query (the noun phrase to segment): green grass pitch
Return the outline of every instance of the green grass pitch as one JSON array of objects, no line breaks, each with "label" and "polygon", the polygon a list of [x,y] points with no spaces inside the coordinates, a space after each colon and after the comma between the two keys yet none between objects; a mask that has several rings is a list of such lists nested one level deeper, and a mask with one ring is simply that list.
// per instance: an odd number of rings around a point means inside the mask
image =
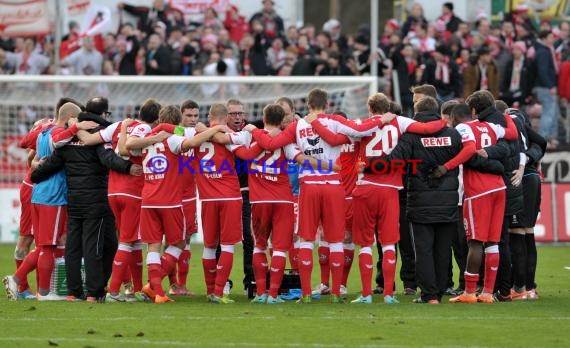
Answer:
[{"label": "green grass pitch", "polygon": [[[564,268],[570,265],[570,247],[540,246],[539,251],[539,264],[537,278],[540,300],[532,302],[503,303],[466,305],[445,303],[437,306],[411,303],[413,297],[399,295],[400,305],[385,305],[377,295],[373,305],[330,304],[326,296],[308,305],[289,303],[274,306],[250,304],[246,297],[235,287],[232,296],[237,302],[231,305],[215,305],[206,303],[200,258],[201,248],[194,245],[188,286],[199,295],[189,298],[177,298],[175,303],[160,305],[149,303],[114,303],[100,304],[78,303],[39,303],[35,301],[9,302],[3,295],[0,301],[0,347],[251,347],[401,347],[420,346],[443,347],[570,347],[570,270]],[[0,275],[13,273],[13,245],[0,245]],[[356,261],[349,280],[349,299],[355,298],[360,287]],[[241,249],[237,249],[232,279],[239,283],[241,279]],[[318,283],[318,262],[313,273],[314,284]],[[401,284],[398,280],[397,286],[401,291]]]}]

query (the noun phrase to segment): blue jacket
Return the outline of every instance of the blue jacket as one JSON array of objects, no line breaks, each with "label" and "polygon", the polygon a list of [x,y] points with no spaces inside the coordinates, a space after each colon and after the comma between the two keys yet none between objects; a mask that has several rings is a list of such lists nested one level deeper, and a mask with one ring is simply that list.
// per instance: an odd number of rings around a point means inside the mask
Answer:
[{"label": "blue jacket", "polygon": [[[60,206],[67,205],[67,186],[65,170],[62,169],[52,175],[46,180],[34,185],[32,193],[32,203],[53,206]],[[57,127],[53,127],[48,130],[44,130],[38,137],[37,144],[37,154],[40,159],[50,156],[53,152],[53,148],[50,139],[50,133]]]},{"label": "blue jacket", "polygon": [[536,73],[534,87],[552,88],[557,86],[557,75],[551,51],[548,47],[538,41],[535,45],[535,49],[536,55],[535,54]]}]

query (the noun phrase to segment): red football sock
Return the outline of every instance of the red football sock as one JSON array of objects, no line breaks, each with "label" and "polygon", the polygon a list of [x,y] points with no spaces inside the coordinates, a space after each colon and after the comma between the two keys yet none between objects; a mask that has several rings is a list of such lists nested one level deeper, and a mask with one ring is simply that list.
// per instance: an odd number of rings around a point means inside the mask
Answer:
[{"label": "red football sock", "polygon": [[176,264],[174,267],[168,275],[169,281],[169,283],[172,287],[173,284],[176,285],[178,284],[177,273],[177,269]]},{"label": "red football sock", "polygon": [[344,265],[344,254],[342,250],[342,244],[340,244],[338,251],[333,251],[331,250],[329,258],[330,258],[330,268],[332,277],[332,281],[331,294],[339,296],[340,294],[340,286],[342,281]]},{"label": "red football sock", "polygon": [[233,264],[233,259],[234,255],[233,252],[224,251],[223,247],[216,268],[217,272],[216,273],[214,293],[217,296],[223,296],[223,290],[231,272]]},{"label": "red football sock", "polygon": [[469,294],[472,294],[476,292],[477,284],[479,280],[479,274],[473,274],[466,272],[464,273],[465,285],[465,292]]},{"label": "red football sock", "polygon": [[486,251],[485,256],[485,265],[484,284],[483,293],[492,294],[494,289],[500,258],[498,250],[498,246],[494,246],[496,247],[496,251]]},{"label": "red football sock", "polygon": [[298,246],[292,245],[288,252],[289,260],[291,267],[292,270],[297,271],[298,271],[298,253],[299,249]]},{"label": "red football sock", "polygon": [[319,263],[320,267],[321,283],[327,285],[329,284],[330,267],[330,263],[329,258],[330,251],[328,246],[319,246],[318,249]]},{"label": "red football sock", "polygon": [[[213,294],[214,292],[215,283],[216,275],[216,269],[217,263],[215,258],[213,259],[204,259],[203,257],[202,262],[203,269],[207,291],[207,295]],[[214,251],[215,253],[215,248]]]},{"label": "red football sock", "polygon": [[188,273],[189,273],[189,264],[191,256],[191,251],[185,249],[181,254],[178,260],[178,285],[181,286],[186,286]]},{"label": "red football sock", "polygon": [[[27,279],[27,274],[23,279],[19,279],[20,282],[18,287],[18,291],[21,292],[25,291],[29,286]],[[16,271],[18,270],[23,263],[24,260],[22,260],[14,259],[16,264]]]},{"label": "red football sock", "polygon": [[27,277],[29,273],[36,269],[38,263],[39,251],[39,247],[36,247],[25,257],[21,264],[18,268],[14,275],[18,280],[20,284],[27,281]]},{"label": "red football sock", "polygon": [[267,277],[267,258],[265,250],[261,250],[255,247],[252,259],[252,264],[256,282],[256,290],[258,297],[266,293],[267,287],[266,281]]},{"label": "red football sock", "polygon": [[165,252],[161,257],[161,266],[163,271],[165,275],[168,275],[172,273],[176,273],[174,271],[176,267],[178,260],[177,255],[173,255],[167,252]]},{"label": "red football sock", "polygon": [[158,296],[165,296],[165,293],[162,287],[162,280],[165,275],[160,264],[148,264],[148,277],[151,288]]},{"label": "red football sock", "polygon": [[50,288],[51,276],[53,271],[54,265],[54,256],[55,246],[40,246],[40,250],[37,264],[38,282],[38,292],[42,295],[48,295]]},{"label": "red football sock", "polygon": [[311,287],[311,277],[313,266],[313,251],[311,248],[307,248],[301,247],[298,254],[299,256],[299,271],[302,289],[302,296],[309,296],[312,294]]},{"label": "red football sock", "polygon": [[270,286],[269,295],[275,298],[278,296],[282,281],[286,262],[285,252],[275,251],[271,259],[270,274]]},{"label": "red football sock", "polygon": [[130,246],[119,245],[119,248],[116,253],[113,262],[111,279],[108,291],[112,294],[116,294],[120,292],[120,288],[123,282],[124,277],[125,273],[128,273],[128,268],[130,263],[131,253]]},{"label": "red football sock", "polygon": [[344,248],[343,250],[344,254],[344,264],[342,282],[341,284],[345,286],[346,288],[348,278],[353,261],[354,257],[354,249],[348,249]]},{"label": "red football sock", "polygon": [[[130,276],[132,277],[133,287],[135,292],[138,292],[142,290],[142,280],[143,262],[142,249],[133,249],[131,255],[129,268],[130,270]],[[128,272],[126,275],[129,280],[130,282],[130,277],[128,277]]]},{"label": "red football sock", "polygon": [[362,288],[362,296],[364,297],[368,296],[372,294],[372,280],[374,267],[372,255],[371,253],[367,253],[359,252],[359,266]]},{"label": "red football sock", "polygon": [[54,253],[54,258],[61,258],[65,256],[65,247],[63,246],[57,246]]},{"label": "red football sock", "polygon": [[387,250],[383,252],[382,270],[384,278],[384,296],[393,296],[394,292],[394,281],[396,269],[396,255],[394,250]]}]

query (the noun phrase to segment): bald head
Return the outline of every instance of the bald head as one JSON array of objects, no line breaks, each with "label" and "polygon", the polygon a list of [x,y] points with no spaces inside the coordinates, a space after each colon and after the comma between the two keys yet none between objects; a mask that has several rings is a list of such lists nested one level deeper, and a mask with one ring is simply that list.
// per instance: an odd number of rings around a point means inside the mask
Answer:
[{"label": "bald head", "polygon": [[61,106],[61,107],[57,116],[57,122],[66,123],[69,119],[70,118],[76,118],[79,114],[81,112],[81,108],[73,103],[69,102]]}]

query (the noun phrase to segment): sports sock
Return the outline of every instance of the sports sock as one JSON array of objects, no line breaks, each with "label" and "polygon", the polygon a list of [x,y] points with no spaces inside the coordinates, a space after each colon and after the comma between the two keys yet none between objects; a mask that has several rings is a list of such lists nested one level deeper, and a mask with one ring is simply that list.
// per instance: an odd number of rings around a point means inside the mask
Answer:
[{"label": "sports sock", "polygon": [[320,278],[322,284],[329,285],[330,265],[330,259],[329,261],[330,251],[329,246],[327,242],[321,241],[319,242],[318,253],[320,269]]},{"label": "sports sock", "polygon": [[494,289],[500,258],[498,245],[493,245],[485,248],[485,268],[484,283],[483,292],[492,294]]},{"label": "sports sock", "polygon": [[313,266],[313,242],[301,242],[298,255],[299,255],[299,271],[302,289],[302,296],[310,296],[312,292],[311,289],[311,277]]},{"label": "sports sock", "polygon": [[[14,254],[14,258],[16,266],[16,271],[18,270],[21,265],[22,265],[23,261],[27,255],[25,255],[25,251],[23,252],[18,252],[18,248],[16,247]],[[21,292],[25,291],[29,286],[27,279],[27,275],[22,279],[21,279],[18,287],[18,291]]]},{"label": "sports sock", "polygon": [[530,290],[536,288],[537,286],[535,282],[535,278],[537,263],[537,252],[535,238],[534,234],[526,234],[525,237],[526,246],[527,254],[527,259],[526,282],[526,289]]},{"label": "sports sock", "polygon": [[216,272],[214,294],[217,296],[223,296],[223,290],[228,279],[233,265],[234,249],[234,245],[221,245],[221,253],[216,268]]},{"label": "sports sock", "polygon": [[147,257],[148,278],[151,288],[157,295],[162,296],[166,296],[162,287],[162,279],[164,275],[161,265],[161,258],[159,252],[148,252]]},{"label": "sports sock", "polygon": [[217,270],[216,269],[217,264],[216,257],[216,249],[208,248],[205,247],[203,250],[202,263],[204,275],[207,291],[207,296],[214,293],[215,282]]},{"label": "sports sock", "polygon": [[54,265],[54,255],[55,247],[50,245],[48,246],[40,246],[40,250],[38,259],[37,263],[38,283],[38,293],[41,295],[48,295],[50,288],[51,276],[53,271]]},{"label": "sports sock", "polygon": [[134,291],[138,292],[142,290],[142,284],[143,262],[143,258],[142,251],[144,244],[140,242],[136,242],[133,247],[131,255],[130,263],[129,268],[132,279]]},{"label": "sports sock", "polygon": [[516,288],[520,289],[525,287],[526,283],[527,261],[527,253],[526,248],[525,235],[512,233],[510,235],[510,247],[511,253],[512,269],[513,283]]},{"label": "sports sock", "polygon": [[365,297],[372,294],[372,279],[374,266],[371,247],[361,247],[359,254],[359,267],[361,280],[362,290],[362,296]]},{"label": "sports sock", "polygon": [[189,271],[189,265],[191,257],[191,254],[190,245],[186,245],[185,249],[183,251],[180,256],[178,260],[178,285],[181,286],[186,286],[188,273]]},{"label": "sports sock", "polygon": [[396,262],[395,245],[389,245],[382,248],[383,255],[382,268],[382,272],[384,279],[384,296],[393,296],[394,292],[394,281],[396,269]]},{"label": "sports sock", "polygon": [[354,258],[354,244],[352,243],[345,243],[344,245],[343,243],[344,258],[344,262],[343,275],[341,284],[345,286],[346,287],[347,286],[347,282],[350,271]]},{"label": "sports sock", "polygon": [[182,252],[182,250],[174,246],[168,246],[165,251],[161,258],[161,265],[164,275],[168,275],[172,273],[175,269],[179,258]]},{"label": "sports sock", "polygon": [[24,283],[28,285],[27,278],[28,274],[32,272],[37,267],[39,254],[39,247],[36,247],[25,257],[21,264],[18,268],[14,275],[19,281],[19,291],[23,291],[29,287],[29,285],[22,289],[20,286],[23,286]]},{"label": "sports sock", "polygon": [[266,251],[260,248],[255,247],[253,253],[252,260],[252,264],[255,277],[257,294],[259,296],[265,294],[267,287],[266,281],[267,277],[267,258]]},{"label": "sports sock", "polygon": [[294,242],[289,251],[289,260],[291,267],[292,271],[298,271],[298,262],[299,258],[298,255],[300,242]]},{"label": "sports sock", "polygon": [[476,292],[478,280],[479,280],[479,274],[473,274],[466,271],[464,274],[465,284],[465,292],[469,294],[473,294]]},{"label": "sports sock", "polygon": [[269,294],[274,298],[278,296],[279,290],[281,286],[282,281],[285,267],[286,263],[286,257],[285,252],[279,251],[274,251],[271,259],[270,272],[270,289]]},{"label": "sports sock", "polygon": [[113,262],[111,279],[108,291],[112,294],[118,294],[124,278],[124,274],[128,272],[128,269],[130,262],[132,247],[128,245],[123,244],[119,244],[118,249],[115,255]]},{"label": "sports sock", "polygon": [[330,243],[329,246],[330,254],[329,259],[330,269],[332,277],[332,281],[331,294],[339,296],[340,294],[340,287],[342,280],[343,276],[344,264],[344,257],[343,246],[340,242],[338,243]]}]

